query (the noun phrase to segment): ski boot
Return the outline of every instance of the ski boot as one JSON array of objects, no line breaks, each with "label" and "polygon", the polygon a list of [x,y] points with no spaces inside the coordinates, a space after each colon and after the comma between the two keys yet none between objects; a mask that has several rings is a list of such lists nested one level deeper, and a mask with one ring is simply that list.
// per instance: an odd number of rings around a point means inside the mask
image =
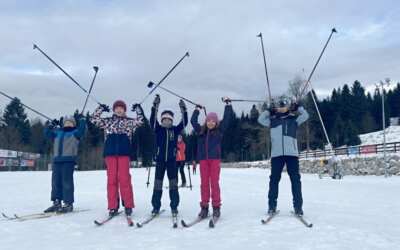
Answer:
[{"label": "ski boot", "polygon": [[188,185],[186,183],[182,183],[180,187],[183,188],[184,188]]},{"label": "ski boot", "polygon": [[61,206],[57,212],[60,213],[68,213],[73,211],[73,204],[65,203],[64,203],[62,207]]},{"label": "ski boot", "polygon": [[118,209],[110,209],[109,212],[109,216],[112,217],[117,215],[118,213]]},{"label": "ski boot", "polygon": [[303,210],[301,209],[303,208],[296,208],[294,209],[295,211],[294,212],[296,216],[302,217],[304,214]]},{"label": "ski boot", "polygon": [[152,212],[150,213],[154,216],[157,216],[159,214],[160,210],[161,209],[153,208]]},{"label": "ski boot", "polygon": [[277,212],[276,207],[273,207],[269,208],[267,213],[268,215],[272,215],[276,213]]},{"label": "ski boot", "polygon": [[172,208],[171,213],[173,217],[177,217],[178,215],[178,210],[177,209],[173,209]]},{"label": "ski boot", "polygon": [[45,211],[44,209],[44,213],[53,213],[58,211],[61,207],[61,202],[59,200],[55,200],[54,202],[53,200],[53,205],[48,208]]},{"label": "ski boot", "polygon": [[220,209],[220,207],[213,207],[213,218],[219,218],[221,214]]},{"label": "ski boot", "polygon": [[209,211],[208,206],[202,206],[201,209],[200,214],[199,212],[198,217],[202,218],[203,219],[207,218],[209,213]]},{"label": "ski boot", "polygon": [[125,212],[126,216],[131,216],[132,214],[132,208],[125,208]]}]

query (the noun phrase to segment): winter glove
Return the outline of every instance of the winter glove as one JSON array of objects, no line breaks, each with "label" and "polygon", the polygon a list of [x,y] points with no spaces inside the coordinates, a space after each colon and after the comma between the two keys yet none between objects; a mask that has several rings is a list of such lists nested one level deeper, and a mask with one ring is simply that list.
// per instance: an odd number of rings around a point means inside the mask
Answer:
[{"label": "winter glove", "polygon": [[267,103],[263,103],[261,107],[261,110],[264,111],[268,110],[268,104]]},{"label": "winter glove", "polygon": [[104,104],[100,104],[101,109],[102,107],[103,112],[110,112],[110,109],[108,105]]},{"label": "winter glove", "polygon": [[204,107],[200,105],[196,105],[196,110],[200,110],[199,111],[204,108]]},{"label": "winter glove", "polygon": [[274,104],[271,104],[268,108],[269,113],[270,111],[270,116],[272,116],[276,114],[276,108]]},{"label": "winter glove", "polygon": [[179,102],[179,106],[182,113],[185,113],[187,110],[185,102],[181,99]]},{"label": "winter glove", "polygon": [[142,114],[144,113],[142,108],[140,104],[136,103],[132,105],[132,111],[136,111],[137,114]]},{"label": "winter glove", "polygon": [[59,126],[60,125],[60,121],[56,119],[53,119],[49,125],[54,128],[55,127]]},{"label": "winter glove", "polygon": [[290,106],[290,111],[292,112],[296,112],[298,109],[300,105],[296,102],[293,102]]},{"label": "winter glove", "polygon": [[231,99],[228,97],[222,97],[222,100],[225,104],[230,105],[231,103]]},{"label": "winter glove", "polygon": [[159,104],[160,106],[160,100],[161,102],[160,97],[158,94],[155,96],[155,98],[153,102],[153,107],[158,110]]}]

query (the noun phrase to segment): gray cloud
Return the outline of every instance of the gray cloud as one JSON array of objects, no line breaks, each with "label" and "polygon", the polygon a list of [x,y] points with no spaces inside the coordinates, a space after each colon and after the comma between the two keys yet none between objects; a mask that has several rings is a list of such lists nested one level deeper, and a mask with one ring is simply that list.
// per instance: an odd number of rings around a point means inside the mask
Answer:
[{"label": "gray cloud", "polygon": [[[310,71],[332,27],[336,26],[339,32],[333,39],[313,79],[314,86],[320,94],[329,93],[333,88],[357,79],[366,84],[371,84],[388,76],[398,80],[399,34],[399,4],[395,1],[293,1],[226,1],[93,1],[3,1],[0,5],[1,48],[0,75],[1,90],[20,98],[27,104],[31,105],[52,116],[60,116],[82,106],[85,95],[41,55],[32,49],[32,42],[36,43],[65,68],[84,86],[88,86],[93,73],[91,67],[99,64],[100,69],[94,92],[98,100],[110,104],[118,98],[133,103],[139,101],[147,92],[146,84],[149,80],[158,81],[179,58],[188,50],[191,54],[165,82],[164,86],[207,106],[209,110],[222,112],[223,108],[220,97],[226,95],[237,98],[259,99],[266,97],[264,72],[260,46],[257,34],[263,32],[273,93],[279,94],[285,91],[290,80],[304,68],[306,73]],[[162,107],[171,107],[177,112],[177,99],[162,91]],[[246,104],[234,104],[237,112],[248,111],[252,105]],[[8,101],[0,97],[0,108]],[[151,100],[145,103],[145,109],[149,111]],[[88,109],[93,110],[96,105],[92,101]]]}]

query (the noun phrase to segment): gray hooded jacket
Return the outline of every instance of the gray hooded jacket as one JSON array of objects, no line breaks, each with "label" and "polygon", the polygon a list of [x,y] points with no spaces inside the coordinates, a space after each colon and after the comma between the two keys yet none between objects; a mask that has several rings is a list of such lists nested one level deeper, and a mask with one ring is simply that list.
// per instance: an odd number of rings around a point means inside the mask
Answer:
[{"label": "gray hooded jacket", "polygon": [[292,115],[290,114],[282,117],[274,116],[271,117],[269,111],[265,111],[260,114],[258,121],[262,126],[270,127],[271,135],[271,143],[272,147],[271,152],[271,157],[286,156],[298,156],[297,135],[297,128],[308,119],[309,115],[305,109],[301,105],[298,109],[298,115]]}]

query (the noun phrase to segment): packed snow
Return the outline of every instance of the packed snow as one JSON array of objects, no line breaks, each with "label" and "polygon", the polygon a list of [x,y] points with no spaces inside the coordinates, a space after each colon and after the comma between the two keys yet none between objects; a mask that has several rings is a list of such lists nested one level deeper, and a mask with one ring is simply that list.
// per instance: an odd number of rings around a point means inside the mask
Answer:
[{"label": "packed snow", "polygon": [[[371,176],[356,177],[347,175],[343,180],[320,179],[315,175],[302,175],[305,218],[314,224],[314,228],[307,228],[291,215],[291,202],[290,183],[286,173],[283,174],[280,186],[279,208],[281,213],[267,225],[261,225],[260,220],[265,214],[268,177],[269,171],[264,169],[250,168],[248,169],[223,169],[221,177],[223,205],[222,216],[215,229],[209,229],[206,221],[191,228],[172,229],[169,211],[141,229],[128,227],[123,217],[118,217],[102,227],[96,227],[92,220],[103,218],[106,214],[106,176],[104,171],[75,172],[76,193],[76,208],[92,210],[79,213],[23,222],[0,220],[0,249],[36,249],[97,250],[120,249],[186,249],[195,250],[216,249],[220,250],[249,249],[339,249],[343,250],[366,249],[399,249],[400,241],[400,177],[387,178]],[[0,172],[0,211],[9,214],[23,214],[41,211],[50,204],[49,197],[51,172]],[[145,186],[147,174],[145,169],[132,169],[136,207],[134,214],[135,221],[141,220],[148,215],[151,209],[150,201],[152,189]],[[189,220],[193,219],[199,211],[199,175],[193,176],[194,189],[181,189],[180,217]],[[163,198],[163,207],[168,209],[168,193],[166,189]]]},{"label": "packed snow", "polygon": [[[379,131],[359,135],[361,142],[362,145],[383,144],[383,129]],[[400,142],[400,126],[390,126],[385,129],[386,136],[386,141],[387,143],[396,142]]]}]

